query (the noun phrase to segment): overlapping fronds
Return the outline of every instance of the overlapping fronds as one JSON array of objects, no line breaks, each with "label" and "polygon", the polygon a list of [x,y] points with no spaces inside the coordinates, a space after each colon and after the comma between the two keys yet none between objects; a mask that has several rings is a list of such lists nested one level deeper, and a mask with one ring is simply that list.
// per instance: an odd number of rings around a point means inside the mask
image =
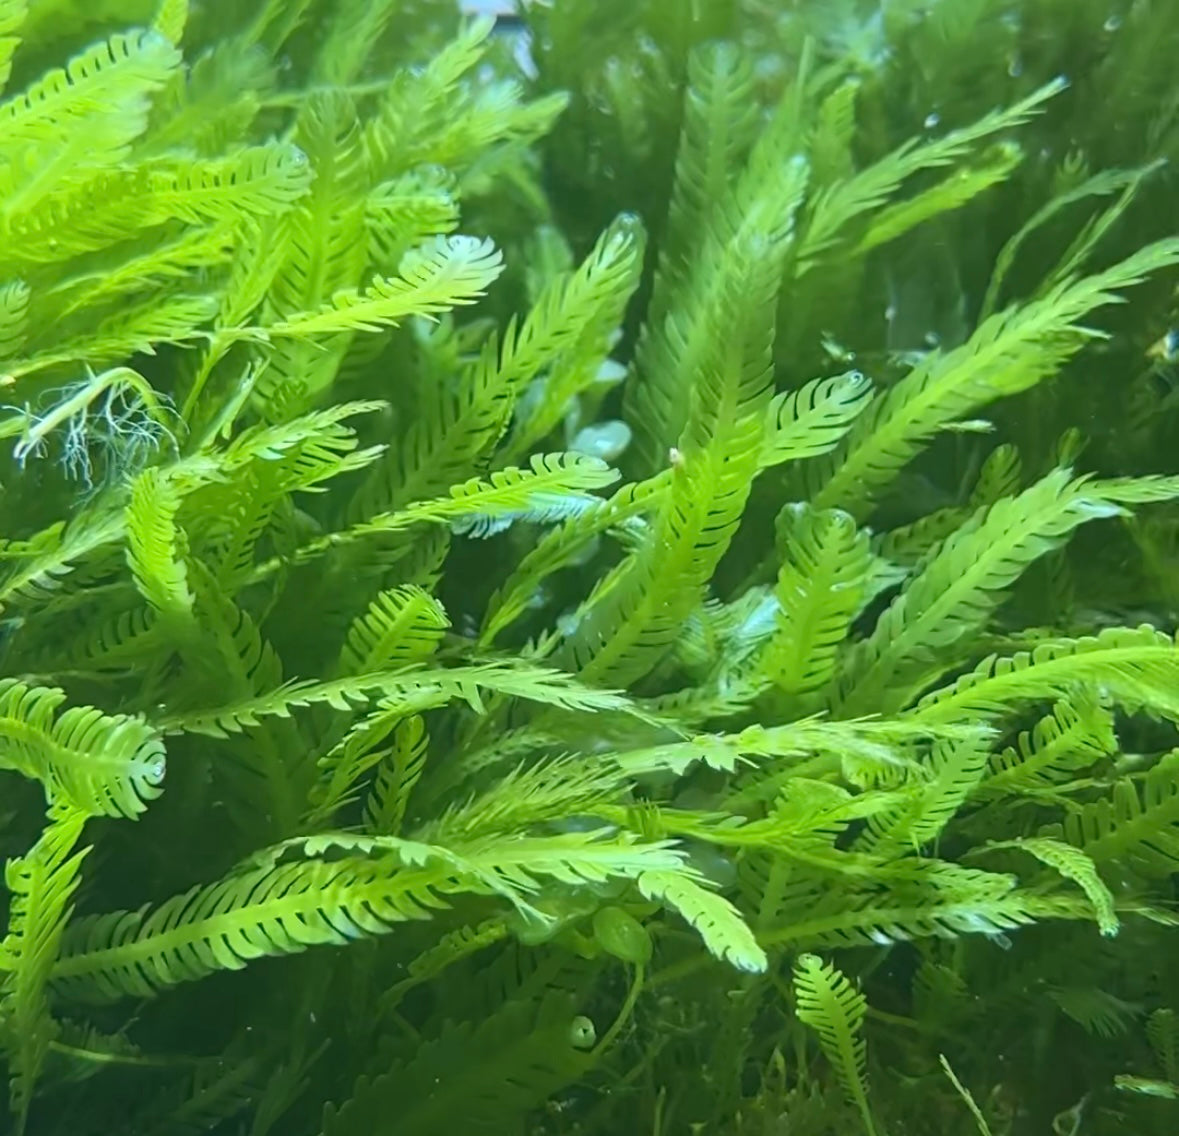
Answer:
[{"label": "overlapping fronds", "polygon": [[17,1132],[171,1136],[215,1129],[266,1135],[753,1132],[947,1131],[1172,1132],[1161,1111],[1177,1082],[1173,884],[1179,858],[1175,268],[1166,175],[1179,151],[1174,39],[1157,5],[980,0],[938,6],[573,0],[470,21],[448,0],[270,0],[238,12],[228,0],[0,0],[0,836],[7,849],[7,930],[0,944],[0,1044]]}]

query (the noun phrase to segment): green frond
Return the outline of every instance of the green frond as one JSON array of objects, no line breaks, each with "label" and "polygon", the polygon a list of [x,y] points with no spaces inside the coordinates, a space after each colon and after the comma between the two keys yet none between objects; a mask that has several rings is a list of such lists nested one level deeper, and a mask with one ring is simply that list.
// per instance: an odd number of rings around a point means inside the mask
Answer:
[{"label": "green frond", "polygon": [[48,291],[47,295],[65,316],[127,297],[147,286],[166,286],[169,282],[184,280],[192,273],[213,268],[228,262],[235,252],[237,237],[230,224],[189,229],[170,240],[142,241],[142,252],[120,249],[124,255],[118,264],[107,264],[90,272],[73,276]]},{"label": "green frond", "polygon": [[364,126],[364,142],[371,179],[375,183],[431,160],[428,147],[448,113],[453,113],[457,92],[463,80],[485,56],[495,21],[482,17],[467,23],[455,38],[434,55],[426,66],[415,75],[404,71],[395,76],[381,97],[376,113]]},{"label": "green frond", "polygon": [[757,470],[771,379],[776,296],[780,277],[779,250],[760,235],[729,247],[725,261],[733,289],[709,315],[716,320],[708,352],[694,378],[671,481],[649,534],[626,563],[614,587],[599,585],[579,611],[566,648],[567,656],[588,681],[622,683],[647,673],[673,642],[694,610],[738,527]]},{"label": "green frond", "polygon": [[870,555],[868,533],[858,529],[850,516],[837,510],[819,512],[804,503],[786,507],[779,516],[779,543],[782,559],[775,590],[777,605],[776,630],[761,653],[759,665],[778,690],[791,699],[807,698],[826,690],[835,674],[837,658],[864,596],[868,577]]},{"label": "green frond", "polygon": [[[516,386],[541,374],[518,404],[516,419],[502,460],[513,460],[541,442],[564,421],[571,421],[570,409],[577,406],[578,397],[598,383],[606,368],[616,365],[607,358],[621,327],[626,308],[640,281],[646,240],[642,224],[635,215],[623,214],[603,232],[584,262],[572,274],[553,276],[542,289],[515,342],[507,371]],[[561,329],[557,316],[565,316],[567,328]],[[501,353],[501,371],[506,363]]]},{"label": "green frond", "polygon": [[1070,900],[1014,890],[1011,877],[959,870],[942,885],[903,887],[882,895],[878,890],[856,894],[842,893],[830,901],[811,902],[811,909],[797,912],[797,916],[760,933],[760,940],[766,948],[787,946],[840,948],[877,945],[934,937],[950,938],[966,934],[995,935],[1050,918],[1092,920],[1092,908],[1087,899]]},{"label": "green frond", "polygon": [[1048,996],[1055,1005],[1086,1031],[1094,1036],[1109,1039],[1125,1037],[1134,1020],[1141,1012],[1138,1006],[1131,1004],[1111,993],[1091,986],[1057,985],[1049,988]]},{"label": "green frond", "polygon": [[[415,1047],[407,1059],[356,1080],[350,1099],[325,1109],[321,1136],[347,1136],[358,1131],[377,1136],[444,1136],[455,1124],[455,1100],[460,1100],[463,1130],[473,1136],[491,1136],[514,1131],[526,1116],[536,1115],[569,1088],[583,1081],[594,1065],[596,1050],[587,1050],[594,1037],[593,1023],[578,1014],[578,990],[566,990],[554,983],[528,998],[514,992],[496,1004],[494,1012],[474,1022],[447,1022],[438,1035]],[[454,1096],[437,1090],[445,1080],[453,1086]]]},{"label": "green frond", "polygon": [[[342,945],[354,939],[386,933],[402,922],[427,919],[451,906],[457,896],[505,897],[527,907],[525,897],[548,882],[579,887],[618,878],[641,878],[645,872],[669,873],[680,867],[680,855],[663,845],[638,843],[596,832],[547,837],[493,838],[451,850],[387,837],[308,839],[275,849],[211,885],[193,888],[156,906],[75,920],[52,976],[55,988],[79,1000],[110,1001],[124,996],[151,997],[164,988],[221,970],[236,970],[261,957],[296,953],[318,945]],[[304,856],[286,860],[301,849]],[[318,858],[335,850],[333,858]]]},{"label": "green frond", "polygon": [[1118,743],[1114,733],[1112,714],[1091,695],[1079,690],[1055,706],[1052,714],[1041,719],[1031,731],[1021,731],[1014,745],[992,754],[987,772],[974,794],[982,799],[1003,799],[1015,794],[1043,792],[1118,750]]},{"label": "green frond", "polygon": [[328,86],[342,86],[355,81],[361,75],[372,49],[380,42],[390,20],[394,16],[398,0],[346,0],[336,6],[324,40],[317,53],[311,76],[312,82]]},{"label": "green frond", "polygon": [[1023,159],[1023,153],[1015,143],[999,143],[981,156],[976,162],[962,165],[947,177],[913,196],[877,211],[872,215],[866,230],[854,249],[854,255],[861,256],[882,245],[896,239],[930,218],[960,208],[988,189],[1005,181]]},{"label": "green frond", "polygon": [[269,217],[290,208],[307,192],[313,176],[306,155],[293,145],[279,142],[243,149],[230,158],[214,160],[162,162],[149,169],[150,218],[155,224],[174,219],[200,224],[212,221],[238,220],[243,216]]},{"label": "green frond", "polygon": [[627,698],[615,692],[586,687],[564,672],[521,664],[496,663],[479,666],[378,672],[327,681],[302,680],[268,688],[266,693],[218,707],[161,717],[157,725],[166,732],[192,732],[221,737],[250,728],[271,717],[289,717],[294,709],[322,703],[347,712],[377,699],[408,714],[459,698],[477,709],[481,706],[480,690],[578,711],[618,711],[639,713]]},{"label": "green frond", "polygon": [[658,901],[678,912],[700,935],[705,945],[714,956],[743,971],[761,972],[767,968],[766,955],[736,908],[724,897],[708,889],[687,873],[671,871],[647,871],[638,877],[638,888],[645,897]]},{"label": "green frond", "polygon": [[448,903],[441,896],[465,889],[447,863],[405,868],[396,856],[379,859],[351,857],[332,861],[306,860],[239,871],[216,883],[175,896],[155,908],[76,920],[54,975],[55,986],[76,998],[109,1001],[123,996],[150,997],[163,988],[225,969],[239,969],[260,956],[294,953],[316,945],[341,944],[358,937],[385,932],[401,921],[426,918]]},{"label": "green frond", "polygon": [[1057,194],[1037,210],[1005,243],[997,256],[981,309],[982,317],[986,318],[996,310],[1007,279],[1019,253],[1030,237],[1070,206],[1094,198],[1108,197],[1116,193],[1133,193],[1137,186],[1156,166],[1152,165],[1137,169],[1125,170],[1104,170]]},{"label": "green frond", "polygon": [[978,785],[986,768],[989,752],[984,744],[965,742],[935,742],[928,760],[912,785],[905,788],[902,801],[897,807],[889,808],[870,817],[867,828],[855,847],[881,856],[893,856],[902,851],[918,850],[935,841]]},{"label": "green frond", "polygon": [[499,344],[492,336],[455,391],[429,391],[421,413],[411,426],[403,444],[391,449],[385,463],[377,468],[355,501],[354,514],[382,511],[439,493],[488,460],[489,452],[505,433],[521,393],[546,368],[550,368],[585,341],[614,330],[641,268],[642,230],[635,220],[625,217],[605,231],[578,269],[559,275],[549,283],[522,324],[511,321]]},{"label": "green frond", "polygon": [[388,990],[382,1000],[382,1008],[393,1009],[409,991],[437,977],[447,968],[463,959],[503,940],[508,934],[508,926],[500,919],[489,919],[476,926],[464,926],[443,936],[436,944],[415,957],[406,967],[407,976]]},{"label": "green frond", "polygon": [[26,685],[11,678],[0,680],[0,766],[42,782],[49,805],[61,804],[89,816],[137,817],[160,792],[165,770],[164,747],[156,731],[141,718],[124,715],[106,715],[93,707],[73,706],[60,710],[67,697],[61,689]]},{"label": "green frond", "polygon": [[1148,877],[1164,877],[1174,872],[1179,861],[1179,751],[1173,751],[1148,770],[1140,781],[1123,778],[1114,783],[1110,795],[1088,803],[1066,814],[1062,827],[1054,825],[1049,834],[1062,833],[1065,840],[1084,851],[1098,865],[1116,863]]},{"label": "green frond", "polygon": [[0,152],[12,156],[22,145],[39,145],[54,139],[69,142],[72,130],[86,131],[89,119],[105,114],[112,105],[119,106],[131,93],[149,91],[162,85],[181,60],[174,46],[156,31],[144,30],[112,36],[104,42],[94,44],[72,58],[64,69],[51,70],[23,93],[0,104]]},{"label": "green frond", "polygon": [[453,233],[459,226],[460,209],[452,179],[442,170],[429,167],[423,170],[415,170],[374,187],[365,200],[364,221],[369,243],[369,261],[382,273],[395,271],[406,251],[430,238]]},{"label": "green frond", "polygon": [[847,660],[840,708],[847,714],[863,713],[866,708],[898,708],[956,661],[956,643],[983,629],[1005,592],[1029,564],[1061,545],[1079,525],[1089,521],[1124,514],[1120,502],[1163,498],[1176,488],[1168,479],[1097,482],[1086,479],[1071,480],[1070,470],[1056,470],[1014,498],[1005,498],[978,513],[942,543],[881,616],[870,638],[855,648]]},{"label": "green frond", "polygon": [[[113,40],[89,54],[83,72],[70,75],[69,101],[57,104],[53,119],[41,121],[31,137],[17,126],[13,140],[0,136],[0,154],[9,146],[9,181],[0,197],[0,224],[17,228],[35,222],[40,206],[58,190],[67,190],[85,180],[87,172],[113,169],[128,158],[132,144],[141,136],[147,125],[152,96],[179,72],[180,57],[163,38],[151,32],[150,45],[131,49],[119,60],[132,39]],[[84,110],[77,98],[84,92],[91,100]],[[135,66],[128,66],[128,57],[138,57]],[[53,99],[42,90],[39,94],[51,103]],[[79,120],[68,127],[73,115]],[[0,106],[0,121],[6,108]],[[12,181],[12,171],[20,171]]]},{"label": "green frond", "polygon": [[4,882],[10,894],[9,929],[0,946],[4,974],[0,986],[0,1040],[8,1055],[11,1082],[10,1108],[17,1116],[17,1133],[25,1132],[30,1104],[57,1029],[49,1008],[47,988],[50,974],[57,960],[65,927],[72,913],[72,899],[79,882],[79,869],[90,848],[75,852],[87,814],[69,807],[51,811],[50,821],[31,850],[22,857],[7,861]]},{"label": "green frond", "polygon": [[[363,194],[366,187],[357,113],[352,101],[340,93],[316,94],[302,107],[294,136],[313,179],[308,193],[283,217],[277,228],[275,242],[281,251],[268,292],[267,323],[271,323],[329,306],[335,295],[355,290],[365,277],[366,259]],[[257,399],[260,410],[271,419],[284,419],[312,405],[335,380],[352,341],[352,330],[344,329],[328,339],[283,338],[271,344]]]},{"label": "green frond", "polygon": [[[330,823],[339,810],[356,799],[356,787],[369,771],[385,762],[391,756],[403,756],[404,744],[420,716],[405,717],[402,711],[395,707],[378,709],[365,715],[351,725],[343,736],[318,758],[316,779],[309,791],[302,827],[308,830],[320,830]],[[392,746],[384,744],[392,735],[394,739]]]},{"label": "green frond", "polygon": [[912,713],[915,719],[932,724],[954,721],[970,716],[987,718],[1008,715],[1028,701],[1067,698],[1080,683],[1131,710],[1148,709],[1179,721],[1179,649],[1172,637],[1146,624],[1136,629],[1110,628],[1094,636],[1054,640],[1011,656],[992,655],[951,685],[925,695]]},{"label": "green frond", "polygon": [[0,286],[0,365],[7,359],[17,357],[22,349],[28,332],[28,316],[30,293],[28,286],[20,280],[13,280]]},{"label": "green frond", "polygon": [[240,37],[209,45],[189,66],[182,82],[174,82],[157,98],[149,131],[136,150],[146,158],[175,158],[175,151],[180,150],[205,158],[221,157],[251,141],[250,132],[266,98],[271,95],[278,82],[278,62]]},{"label": "green frond", "polygon": [[1078,323],[1090,312],[1121,300],[1120,291],[1143,281],[1149,274],[1179,262],[1179,240],[1166,240],[1150,245],[1103,272],[1078,280],[1065,280],[1046,295],[987,318],[965,344],[948,352],[930,351],[905,378],[878,396],[857,420],[848,437],[829,462],[825,475],[816,475],[814,502],[818,507],[842,507],[860,518],[868,512],[877,493],[940,431],[992,401],[1024,391],[1050,375],[1099,333]]},{"label": "green frond", "polygon": [[805,273],[838,244],[842,234],[856,219],[879,210],[906,180],[921,171],[945,167],[966,156],[979,141],[1024,123],[1040,111],[1042,104],[1060,92],[1066,85],[1063,80],[1054,80],[1009,108],[995,111],[969,126],[951,132],[939,139],[925,142],[910,140],[868,168],[823,189],[811,204],[807,221],[799,240],[796,273]]},{"label": "green frond", "polygon": [[173,635],[191,633],[194,604],[194,597],[188,585],[184,538],[176,520],[184,495],[181,487],[157,467],[141,472],[132,485],[126,520],[128,564],[140,594]]},{"label": "green frond", "polygon": [[523,557],[505,584],[489,602],[479,642],[486,646],[503,630],[526,612],[535,601],[545,580],[564,567],[574,564],[590,543],[601,533],[624,526],[632,518],[655,511],[670,482],[670,472],[655,478],[622,486],[613,496],[567,519],[544,535]]},{"label": "green frond", "polygon": [[618,479],[618,473],[596,458],[573,453],[533,455],[528,470],[512,467],[495,471],[487,479],[475,478],[451,487],[448,496],[413,503],[396,512],[378,515],[337,533],[309,542],[297,554],[299,562],[311,559],[331,549],[378,535],[404,531],[418,524],[444,524],[456,532],[478,537],[490,536],[518,521],[541,523],[566,520],[595,507],[600,501],[591,491],[608,486]]},{"label": "green frond", "polygon": [[424,770],[428,753],[429,739],[422,715],[413,715],[398,722],[392,733],[392,745],[382,756],[374,778],[372,788],[365,801],[364,812],[366,831],[377,835],[399,835],[406,816],[410,797]]},{"label": "green frond", "polygon": [[1061,876],[1074,881],[1085,893],[1093,907],[1095,917],[1102,934],[1108,936],[1116,935],[1120,927],[1113,894],[1099,875],[1093,859],[1080,848],[1049,837],[1025,837],[1014,840],[990,843],[988,847],[997,849],[1012,848],[1024,851],[1059,872]]},{"label": "green frond", "polygon": [[423,589],[412,584],[382,591],[357,618],[349,629],[336,669],[339,674],[358,674],[422,663],[432,655],[450,622],[440,602]]},{"label": "green frond", "polygon": [[723,370],[716,357],[718,335],[722,343],[740,327],[747,335],[766,305],[774,305],[781,282],[782,266],[794,236],[794,220],[805,193],[808,172],[805,162],[796,157],[774,160],[765,155],[761,161],[751,160],[728,197],[716,205],[712,222],[699,237],[699,245],[683,282],[672,285],[663,310],[655,297],[636,350],[634,379],[626,388],[623,413],[634,432],[635,445],[647,474],[664,468],[671,447],[683,448],[683,435],[692,429],[692,408],[715,396],[715,379]]},{"label": "green frond", "polygon": [[27,0],[0,0],[0,94],[3,92],[10,76],[12,58],[20,44],[20,32],[27,14]]},{"label": "green frond", "polygon": [[437,237],[405,255],[397,277],[377,278],[363,290],[342,289],[321,309],[289,315],[264,329],[272,337],[300,337],[332,334],[347,331],[379,331],[382,327],[394,325],[410,315],[433,315],[476,300],[502,272],[502,258],[491,242],[467,236]]},{"label": "green frond", "polygon": [[189,14],[189,0],[161,0],[151,27],[176,46],[182,41]]},{"label": "green frond", "polygon": [[802,954],[796,961],[793,978],[798,1018],[817,1032],[824,1053],[835,1072],[848,1097],[857,1107],[869,1136],[876,1134],[867,1095],[866,1046],[863,1036],[863,1024],[867,1009],[867,1000],[837,968],[812,954]]},{"label": "green frond", "polygon": [[872,383],[859,372],[852,371],[831,378],[815,380],[795,391],[782,392],[774,397],[768,409],[765,436],[761,456],[762,468],[828,453],[840,442],[872,398]]},{"label": "green frond", "polygon": [[201,337],[217,310],[216,298],[206,295],[174,293],[140,301],[103,319],[90,333],[62,341],[51,348],[12,362],[7,368],[13,376],[18,377],[72,362],[83,362],[92,367],[106,364],[138,354],[155,355],[156,348],[164,344],[184,344]]},{"label": "green frond", "polygon": [[[753,143],[756,127],[756,100],[753,96],[753,74],[749,59],[731,44],[708,45],[694,50],[688,62],[688,84],[684,98],[684,122],[678,148],[672,194],[668,210],[667,233],[660,259],[660,272],[670,278],[661,285],[667,292],[683,271],[718,202],[723,199]],[[661,302],[653,301],[653,314],[659,319]]]},{"label": "green frond", "polygon": [[626,773],[608,762],[588,761],[579,756],[552,759],[529,766],[520,765],[500,777],[490,788],[461,804],[448,808],[438,819],[427,824],[423,831],[429,840],[444,842],[469,839],[486,833],[520,831],[554,817],[594,814],[594,806],[615,799],[629,781]]}]

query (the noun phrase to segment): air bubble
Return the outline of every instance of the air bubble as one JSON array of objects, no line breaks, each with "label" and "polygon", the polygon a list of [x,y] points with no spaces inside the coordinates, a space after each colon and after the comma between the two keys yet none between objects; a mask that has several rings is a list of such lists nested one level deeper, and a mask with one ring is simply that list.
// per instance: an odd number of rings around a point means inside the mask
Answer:
[{"label": "air bubble", "polygon": [[1103,30],[1108,33],[1116,32],[1122,25],[1122,18],[1116,14],[1112,14],[1103,22]]},{"label": "air bubble", "polygon": [[1022,59],[1017,55],[1011,57],[1008,63],[1007,71],[1008,75],[1014,78],[1020,77],[1023,73],[1024,67]]},{"label": "air bubble", "polygon": [[930,112],[924,120],[924,127],[927,129],[934,129],[940,124],[940,115],[936,112]]}]

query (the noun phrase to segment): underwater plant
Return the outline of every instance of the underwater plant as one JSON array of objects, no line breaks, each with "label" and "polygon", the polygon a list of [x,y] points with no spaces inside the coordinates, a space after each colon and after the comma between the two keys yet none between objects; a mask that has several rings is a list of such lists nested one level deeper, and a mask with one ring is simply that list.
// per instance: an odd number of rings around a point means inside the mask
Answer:
[{"label": "underwater plant", "polygon": [[[1142,202],[1169,189],[1170,106],[1107,154],[1100,120],[1058,152],[1045,145],[1080,92],[1139,101],[1170,63],[1150,4],[1131,4],[1120,45],[1141,79],[1128,91],[1105,62],[1067,78],[1042,34],[1060,3],[892,5],[570,0],[524,6],[517,24],[465,18],[449,0],[268,0],[245,12],[225,3],[0,0],[0,482],[0,733],[8,929],[0,945],[0,1032],[14,1133],[675,1133],[1170,1132],[1179,1088],[1174,882],[1179,863],[1179,664],[1173,572],[1179,491],[1168,348],[1179,241]],[[1072,38],[1111,35],[1088,3]],[[1076,417],[1111,404],[1088,448]],[[971,46],[995,20],[1005,30],[988,53]],[[948,44],[925,69],[930,24]],[[905,118],[935,90],[941,109]]]}]

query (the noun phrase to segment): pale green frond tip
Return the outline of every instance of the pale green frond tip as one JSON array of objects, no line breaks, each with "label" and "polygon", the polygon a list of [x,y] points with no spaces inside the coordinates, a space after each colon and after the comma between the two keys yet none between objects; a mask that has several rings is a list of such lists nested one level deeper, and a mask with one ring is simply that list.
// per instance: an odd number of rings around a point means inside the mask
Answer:
[{"label": "pale green frond tip", "polygon": [[768,964],[766,954],[734,905],[724,897],[707,889],[687,871],[644,871],[637,880],[639,890],[646,898],[660,901],[677,911],[701,936],[708,950],[716,957],[728,962],[737,969],[750,972],[764,972]]}]

